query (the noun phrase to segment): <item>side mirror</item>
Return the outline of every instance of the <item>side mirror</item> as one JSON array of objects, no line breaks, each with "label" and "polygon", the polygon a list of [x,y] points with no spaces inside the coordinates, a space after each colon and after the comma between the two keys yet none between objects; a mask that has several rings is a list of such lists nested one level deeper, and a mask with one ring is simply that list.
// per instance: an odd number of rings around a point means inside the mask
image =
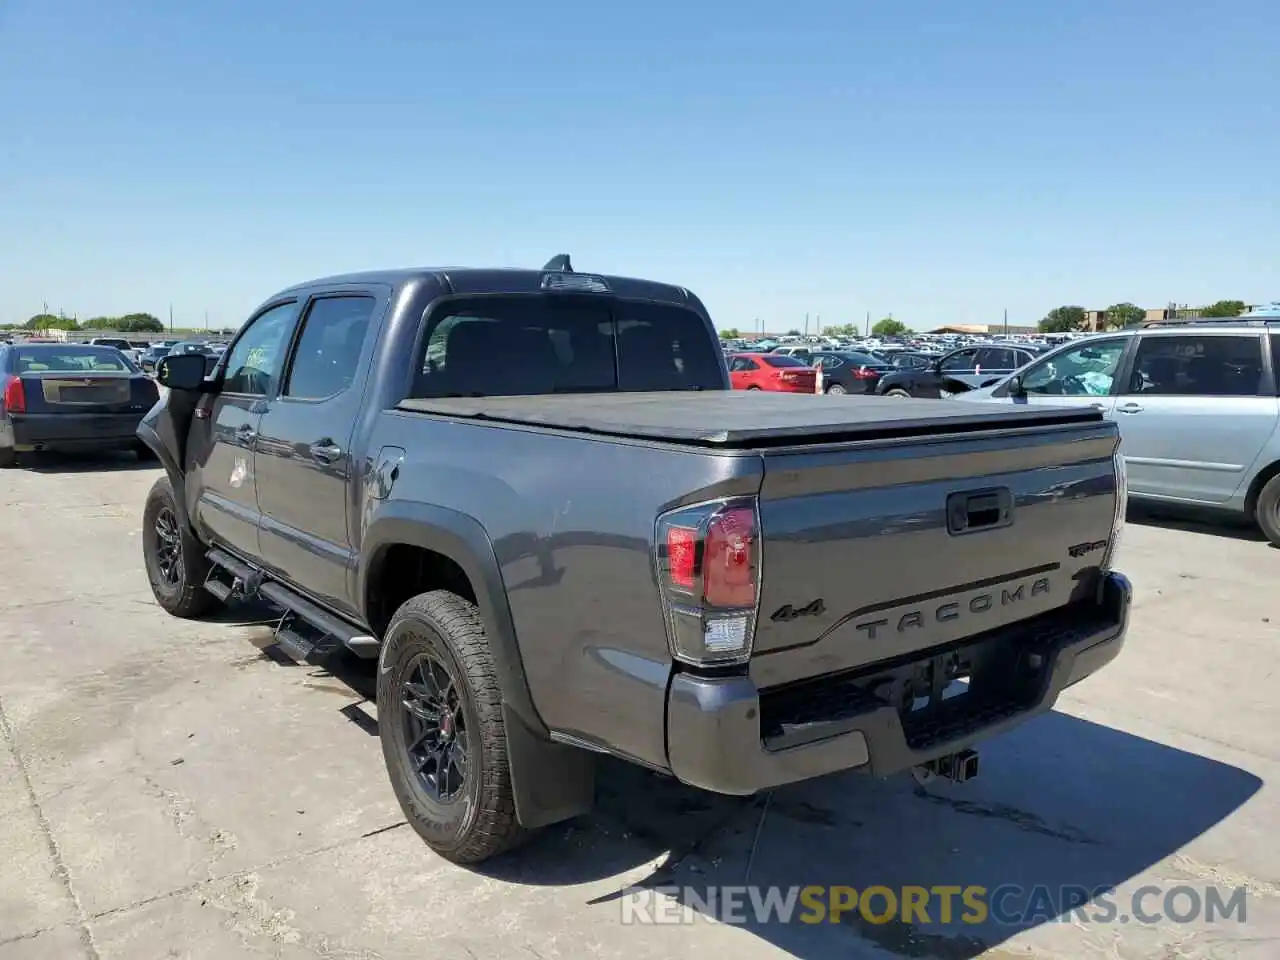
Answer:
[{"label": "side mirror", "polygon": [[205,383],[206,359],[202,354],[183,354],[166,356],[158,361],[156,380],[168,389],[192,391],[200,391]]},{"label": "side mirror", "polygon": [[1008,394],[1012,397],[1022,397],[1027,395],[1022,375],[1015,375],[1008,381]]}]

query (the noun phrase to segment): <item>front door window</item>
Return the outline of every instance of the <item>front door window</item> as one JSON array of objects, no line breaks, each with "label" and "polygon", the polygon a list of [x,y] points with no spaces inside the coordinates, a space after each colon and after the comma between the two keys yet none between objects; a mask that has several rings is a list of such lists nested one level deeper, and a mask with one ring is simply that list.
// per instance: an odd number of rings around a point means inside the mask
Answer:
[{"label": "front door window", "polygon": [[1059,396],[1107,396],[1112,392],[1115,376],[1127,341],[1120,339],[1098,342],[1088,342],[1059,353],[1028,369],[1022,380],[1023,390],[1029,395]]}]

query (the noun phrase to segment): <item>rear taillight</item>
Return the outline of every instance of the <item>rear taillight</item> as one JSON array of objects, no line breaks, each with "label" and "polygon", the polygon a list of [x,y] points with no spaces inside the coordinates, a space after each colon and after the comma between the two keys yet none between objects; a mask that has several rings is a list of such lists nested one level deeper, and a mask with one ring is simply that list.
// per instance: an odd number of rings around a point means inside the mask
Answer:
[{"label": "rear taillight", "polygon": [[1117,552],[1125,525],[1128,501],[1127,464],[1118,446],[1113,458],[1116,481],[1116,490],[1113,516],[1112,533],[1101,565],[1104,570],[1109,570]]},{"label": "rear taillight", "polygon": [[852,371],[852,375],[855,379],[862,380],[873,379],[879,375],[877,371],[869,369],[866,366],[857,368]]},{"label": "rear taillight", "polygon": [[676,660],[695,665],[724,665],[744,662],[750,658],[759,601],[760,545],[758,514],[755,499],[733,499],[683,508],[659,516],[656,533],[656,562],[671,651]]},{"label": "rear taillight", "polygon": [[22,380],[16,376],[10,376],[5,383],[3,394],[3,406],[5,411],[9,413],[26,413],[25,391]]}]

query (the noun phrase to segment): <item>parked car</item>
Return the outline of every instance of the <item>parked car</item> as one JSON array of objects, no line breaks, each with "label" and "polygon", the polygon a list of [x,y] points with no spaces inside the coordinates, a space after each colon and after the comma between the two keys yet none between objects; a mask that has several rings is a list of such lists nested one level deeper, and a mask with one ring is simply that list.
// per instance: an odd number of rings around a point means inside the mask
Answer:
[{"label": "parked car", "polygon": [[881,378],[876,390],[878,394],[897,398],[910,397],[940,398],[953,396],[998,380],[1033,360],[1042,351],[1030,346],[996,345],[963,347],[946,354],[926,366],[898,370]]},{"label": "parked car", "polygon": [[147,373],[154,373],[159,360],[168,355],[171,350],[171,346],[160,344],[152,344],[143,351],[138,362],[141,369]]},{"label": "parked car", "polygon": [[762,390],[780,392],[815,394],[817,371],[801,360],[793,356],[776,353],[752,353],[737,353],[727,358],[732,388],[739,390]]},{"label": "parked car", "polygon": [[155,600],[174,616],[195,617],[245,597],[262,597],[286,610],[274,634],[279,649],[316,663],[335,648],[377,659],[378,731],[392,786],[409,823],[432,848],[455,862],[478,862],[512,846],[528,830],[584,813],[593,803],[595,757],[608,753],[722,794],[745,795],[851,767],[881,776],[917,767],[960,781],[978,772],[974,744],[1051,708],[1061,691],[1114,659],[1125,636],[1131,588],[1110,566],[1125,494],[1114,427],[1093,410],[984,408],[974,404],[732,393],[709,315],[683,286],[573,272],[563,255],[541,270],[408,270],[353,275],[284,288],[251,315],[211,380],[198,356],[167,356],[159,365],[166,396],[138,429],[166,467],[145,501],[140,542]]},{"label": "parked car", "polygon": [[129,354],[132,348],[128,340],[121,338],[93,338],[88,341],[89,345],[111,347],[118,349],[123,353]]},{"label": "parked car", "polygon": [[806,364],[810,364],[813,352],[817,348],[811,344],[788,344],[790,345],[775,346],[769,352],[777,355],[793,357],[804,362]]},{"label": "parked car", "polygon": [[181,341],[170,347],[168,355],[198,355],[206,358],[206,375],[211,375],[223,351],[215,350],[211,344],[201,341]]},{"label": "parked car", "polygon": [[824,351],[814,351],[811,362],[816,368],[820,363],[825,392],[829,394],[873,394],[881,377],[895,368],[884,360],[865,353],[846,351]]},{"label": "parked car", "polygon": [[0,345],[0,467],[13,467],[21,453],[46,451],[131,449],[144,459],[151,459],[151,449],[139,441],[135,433],[143,416],[158,400],[157,385],[115,347],[55,343],[41,344]]},{"label": "parked car", "polygon": [[1167,323],[1094,336],[1062,345],[1023,369],[986,388],[964,394],[962,399],[1015,406],[1097,409],[1119,426],[1132,495],[1136,500],[1182,504],[1228,511],[1252,519],[1272,543],[1280,547],[1280,317],[1245,316],[1232,321]]}]

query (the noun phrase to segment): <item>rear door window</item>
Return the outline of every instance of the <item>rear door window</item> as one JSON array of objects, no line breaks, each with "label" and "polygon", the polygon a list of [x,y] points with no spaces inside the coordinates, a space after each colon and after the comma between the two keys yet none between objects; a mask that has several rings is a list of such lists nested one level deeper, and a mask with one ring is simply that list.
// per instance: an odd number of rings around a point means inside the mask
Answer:
[{"label": "rear door window", "polygon": [[1129,394],[1188,396],[1263,396],[1264,377],[1260,338],[1255,335],[1146,335],[1140,339],[1128,388]]},{"label": "rear door window", "polygon": [[672,390],[723,388],[723,361],[701,318],[691,311],[672,306],[588,299],[576,300],[539,297],[483,297],[449,302],[428,318],[425,348],[413,394],[418,397],[512,396],[563,393]]},{"label": "rear door window", "polygon": [[987,370],[1009,370],[1015,367],[1013,350],[1005,348],[983,348],[978,351],[975,361],[975,367]]},{"label": "rear door window", "polygon": [[371,296],[334,296],[315,299],[308,312],[294,354],[284,396],[308,399],[325,399],[343,392],[353,383],[364,340],[376,301]]}]

